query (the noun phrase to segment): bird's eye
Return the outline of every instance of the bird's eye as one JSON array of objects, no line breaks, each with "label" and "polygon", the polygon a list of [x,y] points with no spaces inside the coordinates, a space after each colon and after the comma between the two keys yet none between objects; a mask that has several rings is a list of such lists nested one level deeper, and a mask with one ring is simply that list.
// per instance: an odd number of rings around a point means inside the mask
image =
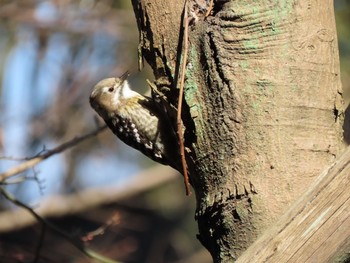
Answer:
[{"label": "bird's eye", "polygon": [[113,87],[109,87],[108,91],[111,92],[115,91],[114,90],[114,87],[112,86]]}]

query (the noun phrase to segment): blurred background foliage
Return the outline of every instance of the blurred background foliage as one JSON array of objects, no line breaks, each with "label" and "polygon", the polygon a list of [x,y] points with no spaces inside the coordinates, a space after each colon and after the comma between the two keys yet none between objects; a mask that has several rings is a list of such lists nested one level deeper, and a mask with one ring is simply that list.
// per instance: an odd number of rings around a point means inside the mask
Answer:
[{"label": "blurred background foliage", "polygon": [[[147,92],[146,77],[152,80],[151,69],[145,68],[141,73],[137,72],[138,31],[130,0],[121,1],[103,0],[54,0],[48,1],[26,0],[0,1],[0,155],[0,171],[5,171],[21,162],[18,158],[30,157],[46,149],[51,149],[64,142],[93,130],[97,127],[98,118],[90,107],[88,100],[92,87],[101,79],[112,76],[119,76],[127,70],[135,71],[130,80],[136,90],[142,93]],[[140,172],[155,164],[122,143],[109,130],[61,154],[48,159],[25,173],[23,182],[6,186],[18,199],[33,207],[61,211],[49,213],[50,219],[77,238],[84,239],[87,245],[107,256],[126,262],[199,262],[209,258],[196,238],[196,225],[194,221],[194,197],[186,199],[181,176],[171,170],[149,170],[148,178],[138,178]],[[15,214],[19,209],[0,198],[0,254],[1,262],[31,262],[35,256],[40,234],[40,225],[19,220],[25,217],[31,218],[30,214]],[[40,253],[39,262],[91,262],[85,256],[60,237],[48,231],[45,236],[45,241]],[[117,192],[136,187],[134,191],[127,194],[128,198],[114,200],[103,192],[113,191]],[[175,174],[159,188],[152,180],[164,177],[163,173]],[[61,196],[80,197],[69,202]],[[101,233],[95,236],[89,234],[102,228]],[[71,212],[77,205],[79,212]],[[137,191],[138,183],[143,191]],[[85,203],[97,203],[93,207]],[[62,204],[67,207],[62,213]],[[94,188],[95,192],[85,192]],[[142,188],[142,184],[149,185]]]},{"label": "blurred background foliage", "polygon": [[[0,172],[5,171],[19,163],[21,158],[30,157],[46,149],[50,149],[76,136],[82,135],[96,128],[98,120],[89,105],[88,98],[94,84],[102,78],[121,75],[125,70],[137,71],[138,32],[130,0],[0,0]],[[51,220],[80,239],[102,227],[103,232],[86,241],[86,245],[112,258],[127,262],[211,262],[210,257],[196,238],[197,229],[194,219],[194,197],[185,198],[181,175],[177,175],[160,185],[151,183],[141,191],[130,192],[127,198],[115,200],[104,199],[95,206],[83,208],[78,212],[51,216]],[[60,205],[59,196],[72,196],[91,188],[109,192],[111,184],[117,192],[146,181],[138,178],[144,169],[151,169],[149,180],[174,171],[169,170],[152,173],[152,162],[116,139],[112,132],[106,131],[97,136],[61,154],[48,159],[24,174],[26,181],[5,187],[20,200],[32,206],[40,205],[51,196],[50,205],[52,209]],[[0,258],[6,262],[32,262],[35,253],[41,227],[33,223],[0,228]],[[350,70],[350,0],[335,0],[336,17],[340,51],[341,73],[346,104],[349,100]],[[91,262],[87,258],[61,238],[48,231],[45,236],[45,241],[40,253],[39,262]],[[130,81],[137,91],[143,93],[147,91],[146,78],[152,79],[151,70],[147,67],[140,73],[133,74]],[[7,217],[19,209],[0,198],[0,219],[12,222]],[[94,192],[88,198],[92,202],[99,196]],[[74,205],[85,207],[85,203],[77,201]]]}]

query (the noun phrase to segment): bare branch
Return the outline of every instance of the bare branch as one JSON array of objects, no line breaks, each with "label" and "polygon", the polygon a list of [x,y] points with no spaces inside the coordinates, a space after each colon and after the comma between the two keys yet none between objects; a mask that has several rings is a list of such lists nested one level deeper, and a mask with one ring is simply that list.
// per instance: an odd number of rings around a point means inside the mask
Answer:
[{"label": "bare branch", "polygon": [[89,241],[93,240],[96,236],[103,235],[109,227],[110,227],[119,223],[120,219],[120,213],[117,211],[115,211],[111,217],[101,226],[94,230],[89,232],[84,236],[82,238],[83,241]]},{"label": "bare branch", "polygon": [[41,228],[38,244],[37,244],[34,258],[32,262],[38,262],[40,257],[40,254],[42,247],[43,246],[46,233],[46,225],[44,224],[40,224],[42,225]]},{"label": "bare branch", "polygon": [[5,156],[0,156],[0,160],[16,161],[25,161],[29,159],[31,158],[25,157],[24,158],[22,157]]},{"label": "bare branch", "polygon": [[184,49],[182,65],[182,70],[181,74],[180,87],[178,103],[177,116],[177,130],[179,141],[180,150],[181,158],[183,169],[184,182],[186,191],[186,195],[190,195],[191,193],[187,169],[187,167],[185,155],[185,151],[183,135],[181,112],[182,114],[182,106],[184,87],[186,67],[187,62],[188,46],[188,29],[189,23],[188,14],[187,1],[185,2],[184,15]]},{"label": "bare branch", "polygon": [[[112,186],[89,189],[83,190],[77,193],[61,196],[52,196],[40,202],[40,206],[34,210],[42,217],[54,217],[65,216],[81,212],[105,204],[113,202],[127,198],[141,192],[143,192],[156,186],[178,178],[178,172],[169,167],[160,165],[149,169],[137,175],[131,176],[132,179],[125,185],[122,188],[116,185]],[[24,210],[18,210],[14,211],[5,211],[0,213],[0,233],[22,228],[35,223],[35,220],[27,215]]]},{"label": "bare branch", "polygon": [[208,17],[210,14],[213,8],[213,2],[215,1],[211,0],[210,1],[210,2],[209,6],[205,15],[205,17]]},{"label": "bare branch", "polygon": [[28,169],[31,168],[39,163],[44,160],[54,155],[62,152],[82,142],[91,137],[95,136],[102,131],[108,126],[104,125],[91,132],[79,137],[77,137],[67,142],[66,142],[51,150],[48,150],[36,156],[35,156],[27,161],[22,163],[21,164],[10,169],[5,172],[0,174],[0,182],[2,182],[8,178],[23,172]]},{"label": "bare branch", "polygon": [[[22,202],[16,199],[13,195],[8,192],[3,188],[0,188],[0,192],[7,200],[20,207],[26,210],[39,222],[43,225],[44,225],[48,227],[57,234],[59,235],[68,241],[74,246],[82,252],[89,257],[101,261],[99,262],[112,263],[118,263],[118,261],[115,261],[111,259],[105,257],[90,249],[86,248],[83,244],[83,243],[78,240],[73,239],[70,235],[65,232],[39,215],[31,208]],[[36,252],[36,256],[38,256],[38,252]]]}]

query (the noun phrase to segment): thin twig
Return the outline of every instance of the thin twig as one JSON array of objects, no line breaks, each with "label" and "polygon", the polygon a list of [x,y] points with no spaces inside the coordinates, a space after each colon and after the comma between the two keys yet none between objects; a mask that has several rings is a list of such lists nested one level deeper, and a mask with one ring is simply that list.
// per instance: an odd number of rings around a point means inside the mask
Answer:
[{"label": "thin twig", "polygon": [[115,212],[109,220],[101,226],[94,230],[89,232],[83,237],[82,238],[83,241],[89,241],[93,240],[96,236],[104,234],[108,228],[119,223],[120,219],[120,214],[117,212]]},{"label": "thin twig", "polygon": [[[94,187],[82,190],[76,193],[53,196],[45,198],[40,202],[40,206],[35,211],[45,218],[65,216],[80,213],[99,206],[109,204],[120,200],[124,200],[135,195],[149,190],[155,187],[172,181],[176,179],[178,175],[173,169],[167,166],[157,165],[131,176],[129,181],[125,187],[120,187],[118,184],[101,187]],[[14,211],[9,211],[9,210],[0,212],[0,237],[2,232],[6,232],[25,227],[34,223],[34,220],[24,211],[18,209]],[[161,176],[154,176],[156,175],[163,175]]]},{"label": "thin twig", "polygon": [[41,224],[41,229],[38,243],[36,247],[35,256],[32,262],[33,263],[34,263],[38,262],[40,258],[40,254],[42,247],[43,246],[46,232],[46,226],[45,224]]},{"label": "thin twig", "polygon": [[23,182],[29,179],[30,181],[32,178],[25,176],[20,176],[18,177],[12,178],[5,181],[0,181],[0,185],[5,185],[18,184]]},{"label": "thin twig", "polygon": [[55,148],[51,150],[48,150],[32,158],[27,161],[22,163],[19,165],[12,168],[11,168],[5,172],[0,174],[0,182],[2,182],[8,178],[23,172],[28,169],[34,166],[53,155],[63,152],[63,151],[76,145],[87,139],[96,135],[106,128],[108,126],[104,125],[91,132],[79,137],[77,137],[67,142],[62,144]]},{"label": "thin twig", "polygon": [[210,2],[209,6],[205,15],[205,17],[208,17],[213,8],[213,4],[214,0],[210,0]]},{"label": "thin twig", "polygon": [[184,182],[186,191],[186,195],[190,195],[191,193],[188,175],[185,154],[184,140],[183,136],[182,127],[182,120],[181,116],[182,110],[182,105],[184,88],[185,74],[187,61],[188,45],[188,29],[189,23],[187,7],[187,1],[185,1],[184,16],[184,51],[183,56],[181,76],[179,96],[177,114],[177,130],[179,141],[181,158],[184,176]]},{"label": "thin twig", "polygon": [[0,156],[0,160],[15,161],[25,161],[31,159],[31,158],[26,157],[22,158],[20,157],[4,156]]},{"label": "thin twig", "polygon": [[7,200],[20,207],[26,210],[40,223],[48,227],[57,234],[59,235],[68,241],[79,250],[89,257],[101,261],[99,262],[110,263],[118,263],[120,262],[105,257],[102,255],[90,249],[85,247],[82,243],[78,241],[73,239],[70,235],[65,232],[36,213],[32,208],[20,201],[15,198],[11,193],[7,192],[4,188],[0,187],[0,192]]},{"label": "thin twig", "polygon": [[157,88],[150,80],[146,79],[146,81],[153,92],[155,93],[161,98],[165,101],[167,101],[167,100],[166,96],[157,89]]},{"label": "thin twig", "polygon": [[144,38],[143,34],[141,30],[139,30],[139,36],[138,53],[138,69],[141,73],[141,69],[142,70],[144,66],[144,62],[143,57],[142,47],[144,43]]}]

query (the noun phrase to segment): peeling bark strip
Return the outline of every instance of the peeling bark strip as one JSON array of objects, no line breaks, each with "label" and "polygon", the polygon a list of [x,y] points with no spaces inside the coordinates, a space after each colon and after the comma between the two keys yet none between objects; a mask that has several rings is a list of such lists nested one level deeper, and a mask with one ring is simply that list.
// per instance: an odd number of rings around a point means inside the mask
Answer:
[{"label": "peeling bark strip", "polygon": [[[289,205],[305,192],[319,173],[333,161],[342,149],[342,128],[343,116],[336,33],[332,0],[287,1],[283,0],[260,1],[250,0],[241,1],[215,0],[211,15],[205,17],[208,1],[189,1],[190,11],[193,21],[189,31],[190,43],[186,73],[184,109],[182,119],[186,128],[185,145],[189,154],[188,162],[191,182],[196,194],[197,204],[196,218],[199,228],[199,239],[212,255],[215,262],[231,262],[247,248],[259,234],[283,214]],[[178,78],[179,66],[182,59],[182,25],[184,1],[160,0],[132,0],[141,36],[140,46],[144,56],[154,71],[158,88],[176,105],[178,94],[174,81]]]}]

